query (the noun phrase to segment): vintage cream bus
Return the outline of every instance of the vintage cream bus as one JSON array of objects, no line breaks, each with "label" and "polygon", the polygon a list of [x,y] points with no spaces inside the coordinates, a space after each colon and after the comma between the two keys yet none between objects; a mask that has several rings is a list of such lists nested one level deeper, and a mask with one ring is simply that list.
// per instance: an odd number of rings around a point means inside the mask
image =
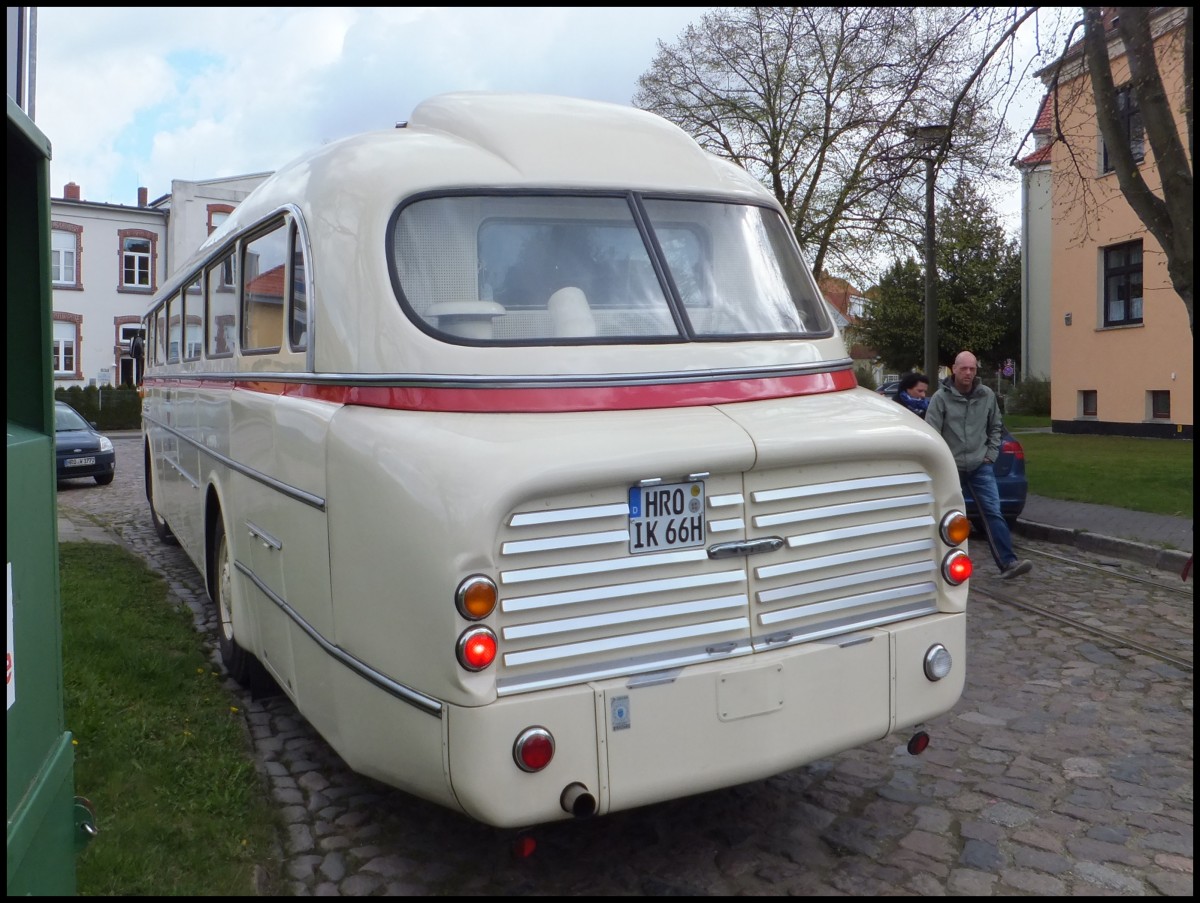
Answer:
[{"label": "vintage cream bus", "polygon": [[220,615],[222,660],[238,680],[262,666],[353,769],[496,826],[516,827],[614,811],[763,778],[923,722],[952,708],[964,687],[967,527],[955,466],[943,441],[903,407],[857,386],[848,356],[776,199],[744,171],[705,152],[677,126],[635,108],[555,97],[461,93],[426,100],[401,127],[336,141],[281,169],[243,202],[159,294],[148,313],[144,419],[147,499],[161,538],[178,541],[202,573]]}]

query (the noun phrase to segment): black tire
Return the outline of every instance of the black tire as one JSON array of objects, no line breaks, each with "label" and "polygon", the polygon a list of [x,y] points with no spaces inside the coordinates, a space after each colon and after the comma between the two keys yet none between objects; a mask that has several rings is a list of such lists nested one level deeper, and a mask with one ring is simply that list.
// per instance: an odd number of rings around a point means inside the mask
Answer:
[{"label": "black tire", "polygon": [[239,645],[234,634],[233,620],[232,563],[227,536],[223,521],[218,513],[212,545],[213,559],[210,581],[210,595],[218,614],[218,648],[223,665],[231,677],[242,686],[249,686],[252,674],[253,656]]},{"label": "black tire", "polygon": [[112,483],[115,475],[112,473],[94,476],[95,482],[99,485],[108,485]]},{"label": "black tire", "polygon": [[154,502],[152,470],[148,445],[144,456],[145,466],[145,491],[150,510],[151,519],[156,533],[161,542],[168,545],[177,545],[178,541],[165,520],[158,514]]}]

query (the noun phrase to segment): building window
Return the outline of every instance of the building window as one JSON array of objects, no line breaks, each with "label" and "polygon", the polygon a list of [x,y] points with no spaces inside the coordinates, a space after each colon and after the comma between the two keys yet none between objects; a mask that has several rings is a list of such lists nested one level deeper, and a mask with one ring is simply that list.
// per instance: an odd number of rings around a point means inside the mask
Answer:
[{"label": "building window", "polygon": [[1170,391],[1162,390],[1155,390],[1147,393],[1149,397],[1149,403],[1151,419],[1160,420],[1171,420],[1171,406]]},{"label": "building window", "polygon": [[1104,326],[1114,326],[1142,323],[1142,242],[1138,240],[1104,249]]},{"label": "building window", "polygon": [[120,268],[121,276],[119,290],[152,291],[156,288],[155,271],[157,236],[145,230],[122,230],[118,232],[120,251]]},{"label": "building window", "polygon": [[1084,417],[1096,417],[1098,411],[1097,394],[1097,390],[1081,390],[1079,393],[1079,416]]},{"label": "building window", "polygon": [[52,333],[52,368],[54,377],[61,379],[82,379],[82,373],[79,367],[79,329],[82,317],[77,315],[56,313]]},{"label": "building window", "polygon": [[[1144,158],[1144,135],[1141,114],[1131,87],[1126,86],[1117,90],[1116,96],[1119,126],[1122,139],[1127,142],[1134,161],[1140,163]],[[1103,172],[1111,172],[1114,168],[1109,156],[1107,145],[1103,149]]]},{"label": "building window", "polygon": [[80,267],[82,226],[54,221],[52,225],[51,256],[51,274],[53,287],[82,289]]},{"label": "building window", "polygon": [[207,234],[211,235],[217,228],[227,220],[234,207],[226,204],[211,204],[207,206],[208,217]]}]

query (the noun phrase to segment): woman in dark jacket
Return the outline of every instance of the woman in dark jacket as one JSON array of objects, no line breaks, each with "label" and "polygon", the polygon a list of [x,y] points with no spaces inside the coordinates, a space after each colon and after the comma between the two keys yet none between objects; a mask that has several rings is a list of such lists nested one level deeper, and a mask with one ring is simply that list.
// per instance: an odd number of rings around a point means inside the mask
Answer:
[{"label": "woman in dark jacket", "polygon": [[894,400],[924,419],[927,411],[929,402],[928,393],[929,379],[922,373],[907,373],[901,379]]}]

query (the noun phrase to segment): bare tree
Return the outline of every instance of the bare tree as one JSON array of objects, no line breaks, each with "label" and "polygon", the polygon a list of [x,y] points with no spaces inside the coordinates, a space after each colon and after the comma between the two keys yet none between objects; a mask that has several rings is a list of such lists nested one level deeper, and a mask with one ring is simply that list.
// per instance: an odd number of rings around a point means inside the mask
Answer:
[{"label": "bare tree", "polygon": [[1009,26],[1013,10],[982,7],[737,7],[716,9],[670,45],[659,42],[657,56],[640,80],[634,103],[682,126],[706,148],[741,165],[770,188],[787,213],[818,277],[827,266],[856,278],[864,277],[863,264],[883,250],[909,254],[923,227],[921,165],[909,138],[914,126],[935,122],[953,126],[940,152],[939,166],[951,157],[960,171],[973,167],[976,174],[988,170],[1002,125],[990,110],[1002,83],[974,77],[969,92],[959,92],[963,83],[978,66],[984,39]]},{"label": "bare tree", "polygon": [[1084,50],[1094,96],[1097,120],[1108,156],[1124,198],[1164,250],[1172,285],[1185,303],[1193,333],[1193,238],[1192,108],[1193,98],[1192,50],[1192,6],[1186,8],[1181,49],[1166,52],[1165,62],[1179,64],[1184,78],[1182,106],[1186,122],[1187,146],[1185,150],[1163,79],[1151,29],[1151,7],[1118,7],[1116,32],[1124,46],[1130,72],[1130,84],[1162,183],[1158,194],[1147,185],[1120,121],[1117,92],[1110,63],[1109,36],[1105,29],[1102,8],[1084,7]]}]

